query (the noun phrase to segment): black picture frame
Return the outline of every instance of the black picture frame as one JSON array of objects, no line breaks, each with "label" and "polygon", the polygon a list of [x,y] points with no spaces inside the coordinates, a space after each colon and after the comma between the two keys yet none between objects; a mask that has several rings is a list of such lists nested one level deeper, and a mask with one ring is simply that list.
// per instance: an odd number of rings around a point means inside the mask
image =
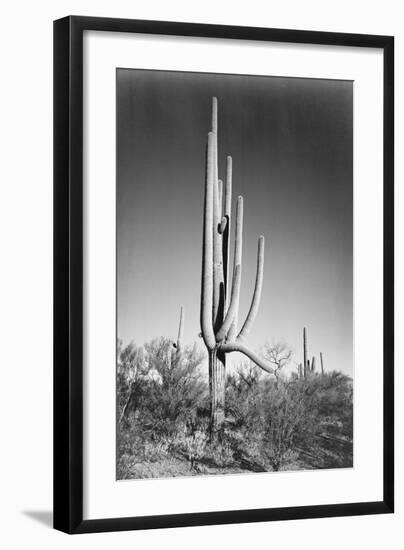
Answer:
[{"label": "black picture frame", "polygon": [[[392,513],[394,509],[394,37],[387,36],[244,27],[91,17],[69,16],[54,22],[54,528],[69,533],[82,533],[250,522]],[[383,120],[383,200],[384,259],[383,274],[384,321],[383,408],[383,501],[265,509],[233,510],[214,512],[83,520],[83,57],[83,33],[88,30],[180,36],[219,38],[374,48],[383,49],[384,79]]]}]

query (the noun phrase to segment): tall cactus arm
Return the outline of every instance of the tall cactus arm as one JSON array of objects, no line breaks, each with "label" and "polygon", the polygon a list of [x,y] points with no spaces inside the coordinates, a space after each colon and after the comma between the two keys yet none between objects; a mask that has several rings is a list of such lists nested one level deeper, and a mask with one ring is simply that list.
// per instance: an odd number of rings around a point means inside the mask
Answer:
[{"label": "tall cactus arm", "polygon": [[257,314],[259,306],[262,288],[263,277],[264,259],[264,237],[260,235],[258,242],[257,267],[256,279],[255,284],[254,292],[250,308],[247,317],[243,326],[237,338],[238,340],[242,341],[246,337],[249,332]]},{"label": "tall cactus arm", "polygon": [[216,97],[212,97],[212,119],[211,123],[213,125],[211,130],[214,136],[214,181],[218,181],[218,101]]},{"label": "tall cactus arm", "polygon": [[227,155],[226,166],[226,178],[223,193],[223,215],[221,224],[219,230],[223,237],[223,242],[222,246],[223,250],[223,272],[224,278],[225,300],[225,314],[229,306],[229,282],[230,278],[229,267],[230,252],[229,245],[230,241],[231,219],[231,209],[232,187],[232,158]]},{"label": "tall cactus arm", "polygon": [[212,97],[212,115],[211,126],[211,130],[213,133],[217,133],[218,121],[218,101],[216,97]]},{"label": "tall cactus arm", "polygon": [[232,157],[227,155],[226,164],[226,179],[225,186],[224,209],[224,215],[230,220],[231,209],[232,189]]},{"label": "tall cactus arm", "polygon": [[240,265],[237,265],[236,267],[234,279],[232,287],[232,292],[229,307],[222,325],[218,331],[216,335],[216,341],[221,342],[226,336],[231,326],[236,312],[237,302],[238,297],[240,292],[241,276]]},{"label": "tall cactus arm", "polygon": [[[223,202],[223,182],[220,178],[218,181],[218,193],[219,213],[219,228],[220,228],[221,220],[222,220]],[[219,234],[220,232],[220,230],[219,229]]]},{"label": "tall cactus arm", "polygon": [[[241,283],[242,249],[243,225],[243,197],[239,196],[237,201],[236,216],[235,241],[233,266],[234,264],[233,277],[233,284],[234,282],[234,277],[236,266],[240,264],[240,281]],[[239,304],[239,291],[236,297],[235,312],[233,322],[229,331],[228,338],[229,342],[235,340],[237,331],[238,312]]]},{"label": "tall cactus arm", "polygon": [[202,270],[201,295],[201,331],[204,342],[208,350],[213,350],[216,344],[213,328],[212,317],[213,287],[213,193],[214,171],[214,137],[211,131],[208,136],[205,182],[204,216],[203,229],[203,247]]},{"label": "tall cactus arm", "polygon": [[257,354],[244,344],[240,342],[227,342],[220,345],[218,349],[222,352],[226,353],[237,352],[243,353],[245,355],[259,367],[269,373],[274,375],[274,369],[270,365],[270,364],[260,357]]},{"label": "tall cactus arm", "polygon": [[220,196],[218,176],[218,138],[217,134],[218,124],[218,102],[216,97],[212,97],[212,123],[213,145],[213,299],[212,316],[214,332],[216,332],[223,322],[224,296],[223,258],[222,255],[222,237],[219,230],[222,215],[220,201]]},{"label": "tall cactus arm", "polygon": [[221,222],[219,230],[220,233],[224,233],[226,228],[228,228],[228,233],[230,233],[231,202],[232,198],[232,157],[227,155],[226,172],[226,180],[224,188],[223,212],[223,216]]},{"label": "tall cactus arm", "polygon": [[218,181],[215,181],[213,185],[213,253],[213,307],[212,314],[214,329],[215,333],[219,329],[223,321],[224,297],[224,284],[223,265],[222,242],[222,236],[219,232],[219,225],[221,217],[219,198],[219,186]]},{"label": "tall cactus arm", "polygon": [[220,240],[216,241],[221,243],[221,236],[219,232],[219,229],[221,218],[220,191],[220,181],[222,180],[217,180],[213,185],[213,236],[218,235]]},{"label": "tall cactus arm", "polygon": [[234,263],[234,267],[237,265],[241,265],[242,257],[242,249],[243,227],[243,197],[239,196],[237,201],[236,218],[236,226],[235,243],[234,256],[235,254]]},{"label": "tall cactus arm", "polygon": [[322,352],[320,352],[320,356],[321,370],[322,375],[324,375],[324,369],[323,356]]}]

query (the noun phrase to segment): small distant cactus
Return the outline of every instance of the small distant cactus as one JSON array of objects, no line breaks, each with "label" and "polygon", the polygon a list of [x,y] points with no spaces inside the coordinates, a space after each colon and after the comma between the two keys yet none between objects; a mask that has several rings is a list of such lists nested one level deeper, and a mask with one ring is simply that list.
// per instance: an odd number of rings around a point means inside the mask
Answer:
[{"label": "small distant cactus", "polygon": [[173,347],[176,351],[175,350],[174,357],[175,361],[180,361],[183,351],[183,341],[184,323],[184,319],[185,315],[184,308],[185,307],[181,306],[180,311],[179,327],[178,332],[177,341],[173,343]]},{"label": "small distant cactus", "polygon": [[303,366],[301,362],[298,366],[298,376],[299,378],[303,378]]},{"label": "small distant cactus", "polygon": [[316,365],[316,361],[314,355],[312,358],[310,371],[312,372],[310,373],[314,373],[315,371]]},{"label": "small distant cactus", "polygon": [[[306,378],[310,374],[315,373],[316,369],[316,359],[313,355],[311,362],[308,358],[307,341],[307,331],[305,327],[303,329],[303,365],[299,363],[298,372],[299,378]],[[323,375],[323,362],[322,355],[320,352],[321,369]]]}]

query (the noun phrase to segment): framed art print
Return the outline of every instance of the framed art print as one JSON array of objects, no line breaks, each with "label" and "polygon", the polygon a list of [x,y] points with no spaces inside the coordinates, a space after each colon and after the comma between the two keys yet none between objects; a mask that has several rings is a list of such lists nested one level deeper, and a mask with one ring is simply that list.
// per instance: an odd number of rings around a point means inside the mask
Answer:
[{"label": "framed art print", "polygon": [[394,510],[393,393],[393,158],[393,37],[80,17],[68,17],[54,22],[54,528],[71,533],[385,513]]}]

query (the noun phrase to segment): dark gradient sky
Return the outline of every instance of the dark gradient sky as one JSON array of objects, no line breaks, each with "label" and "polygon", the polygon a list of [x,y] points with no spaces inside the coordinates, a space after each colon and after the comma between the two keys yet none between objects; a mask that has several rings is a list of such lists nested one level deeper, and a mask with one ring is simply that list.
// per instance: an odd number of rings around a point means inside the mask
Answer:
[{"label": "dark gradient sky", "polygon": [[237,195],[244,195],[244,230],[240,322],[244,320],[251,298],[255,276],[257,239],[260,234],[265,236],[265,274],[261,305],[250,339],[251,346],[257,349],[267,340],[286,340],[301,359],[302,327],[307,326],[310,356],[323,351],[326,369],[339,369],[352,374],[353,254],[353,82],[325,80],[117,69],[117,244],[118,336],[126,342],[133,340],[138,344],[160,335],[175,337],[180,305],[186,309],[185,342],[198,341],[205,143],[210,126],[210,99],[214,94],[219,100],[219,176],[223,178],[226,155],[233,155],[233,217]]}]

